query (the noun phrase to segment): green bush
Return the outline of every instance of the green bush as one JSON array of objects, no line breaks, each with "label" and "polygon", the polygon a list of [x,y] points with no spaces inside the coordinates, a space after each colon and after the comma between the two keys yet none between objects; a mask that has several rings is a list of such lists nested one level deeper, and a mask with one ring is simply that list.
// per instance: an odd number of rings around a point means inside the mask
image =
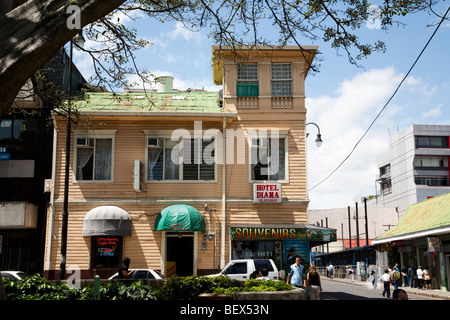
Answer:
[{"label": "green bush", "polygon": [[77,289],[71,289],[65,284],[59,284],[45,280],[47,279],[37,276],[32,276],[23,280],[3,278],[4,285],[8,300],[74,300],[79,297],[79,293]]},{"label": "green bush", "polygon": [[232,294],[235,292],[256,292],[279,291],[288,291],[293,289],[292,285],[288,284],[283,281],[263,280],[254,279],[250,279],[245,282],[244,286],[240,287],[218,288],[213,292],[216,293]]},{"label": "green bush", "polygon": [[[167,279],[161,289],[157,291],[150,286],[141,281],[136,281],[129,283],[118,281],[109,282],[105,283],[100,286],[100,300],[196,300],[201,293],[219,293],[232,294],[238,291],[242,292],[249,291],[284,291],[291,290],[292,286],[287,284],[283,281],[262,280],[250,279],[242,285],[242,282],[237,281],[224,276],[214,277],[204,277],[188,276],[186,277],[174,276]],[[94,291],[93,287],[85,287],[79,290],[75,288],[70,288],[64,283],[58,283],[50,281],[38,276],[32,276],[23,280],[15,280],[4,278],[3,280],[8,300],[94,300]]]},{"label": "green bush", "polygon": [[118,282],[111,282],[103,284],[100,288],[100,294],[101,300],[157,300],[158,296],[157,292],[150,286],[145,284],[141,281],[135,281],[129,284],[116,281]]},{"label": "green bush", "polygon": [[165,300],[190,300],[197,299],[199,294],[204,293],[211,293],[215,290],[220,287],[228,288],[237,285],[237,281],[231,279],[223,276],[215,277],[199,277],[193,276],[181,277],[176,275],[167,279],[160,291],[161,298]]},{"label": "green bush", "polygon": [[[70,288],[64,283],[61,284],[49,281],[44,278],[37,276],[32,276],[23,280],[3,279],[8,300],[94,300],[94,289],[91,287],[86,287],[79,290],[75,288]],[[100,286],[100,296],[102,300],[157,300],[158,296],[156,291],[150,286],[140,281],[136,281],[131,283],[113,282],[106,283]]]},{"label": "green bush", "polygon": [[161,291],[161,298],[165,300],[196,300],[201,293],[213,293],[232,294],[236,292],[275,291],[286,291],[292,289],[292,285],[287,284],[283,281],[263,280],[251,279],[245,282],[243,286],[237,281],[224,276],[214,277],[197,277],[193,276],[185,277],[174,276],[167,279]]}]

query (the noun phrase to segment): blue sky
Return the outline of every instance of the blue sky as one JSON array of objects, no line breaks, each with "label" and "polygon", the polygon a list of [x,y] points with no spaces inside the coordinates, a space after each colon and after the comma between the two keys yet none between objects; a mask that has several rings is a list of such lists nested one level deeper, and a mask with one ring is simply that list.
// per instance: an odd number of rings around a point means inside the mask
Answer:
[{"label": "blue sky", "polygon": [[[323,58],[319,73],[306,77],[306,93],[307,121],[319,124],[324,142],[320,148],[316,147],[314,141],[316,130],[315,126],[308,126],[308,180],[310,189],[328,176],[347,156],[383,107],[412,65],[436,27],[426,27],[440,19],[425,12],[405,18],[406,26],[394,26],[388,31],[363,26],[358,32],[361,38],[374,41],[379,39],[386,43],[387,49],[385,53],[376,53],[361,61],[362,69],[350,64],[344,52],[338,52],[326,43],[307,40],[300,41],[306,45],[318,45]],[[311,209],[324,209],[352,206],[359,197],[375,194],[376,157],[388,149],[389,133],[401,131],[414,124],[429,124],[450,125],[450,80],[449,76],[450,64],[450,22],[445,21],[400,89],[348,160],[329,178],[309,192]],[[146,18],[126,22],[137,28],[139,36],[154,44],[137,52],[137,65],[146,68],[157,76],[170,75],[174,77],[174,88],[182,90],[189,88],[221,89],[213,84],[211,66],[211,45],[215,44],[207,36],[207,32],[190,32],[179,23],[169,22],[162,23]],[[92,72],[88,57],[75,53],[75,62],[85,77],[89,78]],[[448,4],[444,2],[435,10],[442,14],[446,11]]]}]

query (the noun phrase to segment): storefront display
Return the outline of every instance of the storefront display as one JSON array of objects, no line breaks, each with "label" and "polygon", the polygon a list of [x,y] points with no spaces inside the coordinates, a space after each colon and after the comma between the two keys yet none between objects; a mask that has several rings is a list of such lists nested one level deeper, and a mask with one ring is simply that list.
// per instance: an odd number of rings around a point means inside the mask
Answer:
[{"label": "storefront display", "polygon": [[335,241],[336,237],[336,230],[302,225],[279,225],[255,226],[248,225],[244,226],[231,226],[232,254],[231,252],[232,259],[241,259],[250,258],[254,259],[261,258],[272,259],[280,270],[288,270],[291,264],[293,264],[297,255],[301,256],[303,264],[308,265],[310,261],[310,249],[311,241],[317,242],[326,241]]}]

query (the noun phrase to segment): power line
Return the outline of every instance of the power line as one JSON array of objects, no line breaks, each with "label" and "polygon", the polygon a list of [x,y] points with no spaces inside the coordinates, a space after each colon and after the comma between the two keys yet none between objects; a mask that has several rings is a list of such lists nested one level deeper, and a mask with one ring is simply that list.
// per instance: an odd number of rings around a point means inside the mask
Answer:
[{"label": "power line", "polygon": [[445,19],[447,15],[450,10],[450,6],[446,12],[437,26],[435,30],[418,56],[410,68],[407,73],[399,84],[394,92],[372,122],[365,132],[357,142],[351,151],[343,161],[326,177],[321,181],[308,190],[309,192],[324,182],[336,172],[353,153],[359,144],[366,135],[373,125],[390,102],[396,94],[420,58],[430,42]]}]

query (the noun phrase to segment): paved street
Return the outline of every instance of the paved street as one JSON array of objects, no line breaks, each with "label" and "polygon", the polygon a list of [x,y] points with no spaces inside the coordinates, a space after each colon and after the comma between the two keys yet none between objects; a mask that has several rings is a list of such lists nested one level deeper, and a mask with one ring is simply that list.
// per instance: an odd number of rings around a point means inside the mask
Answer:
[{"label": "paved street", "polygon": [[[349,281],[329,280],[325,278],[322,278],[322,286],[323,290],[320,295],[321,300],[388,300],[387,298],[382,296],[382,285],[378,285],[377,289],[373,289],[364,282],[356,282],[353,284]],[[420,294],[414,294],[417,292],[412,292],[408,287],[407,289],[409,300],[443,300],[440,299]],[[393,287],[391,285],[391,300],[392,298]]]}]

